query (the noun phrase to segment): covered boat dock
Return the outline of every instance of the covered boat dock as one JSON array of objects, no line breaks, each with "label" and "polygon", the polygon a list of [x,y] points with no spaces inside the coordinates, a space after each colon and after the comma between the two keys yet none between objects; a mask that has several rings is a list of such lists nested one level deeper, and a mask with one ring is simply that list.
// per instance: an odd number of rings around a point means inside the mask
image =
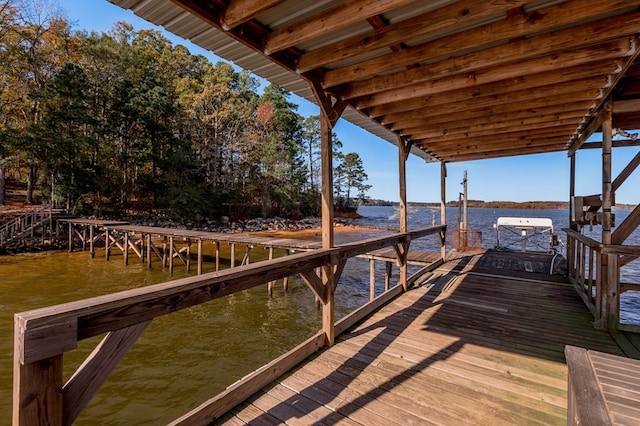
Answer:
[{"label": "covered boat dock", "polygon": [[[614,224],[615,193],[640,166],[640,152],[628,160],[628,165],[614,176],[611,159],[614,148],[640,145],[628,132],[640,128],[639,1],[552,0],[548,1],[284,0],[109,0],[320,106],[322,147],[322,244],[316,250],[120,293],[16,314],[13,425],[71,424],[150,322],[156,317],[299,273],[322,303],[323,329],[288,353],[262,367],[174,423],[204,425],[221,418],[230,423],[461,424],[568,423],[597,425],[638,418],[638,376],[616,389],[609,382],[601,400],[596,394],[576,393],[575,371],[585,371],[580,356],[564,347],[580,346],[609,356],[637,356],[636,325],[622,324],[619,317],[620,292],[638,290],[638,282],[621,282],[620,270],[640,256],[640,247],[626,242],[640,224],[640,207],[636,207],[623,222]],[[566,152],[570,178],[567,194],[571,206],[567,250],[568,283],[540,275],[503,274],[487,253],[447,257],[445,212],[447,163],[550,152]],[[332,131],[340,117],[396,145],[401,228],[398,234],[336,246],[333,230]],[[347,259],[390,247],[400,268],[398,283],[352,314],[336,322],[334,293]],[[428,229],[408,231],[405,163],[411,153],[440,166],[441,224]],[[442,267],[411,290],[406,272],[412,240],[429,235],[439,238]],[[576,168],[580,151],[590,148],[602,151],[601,186],[588,195],[576,193]],[[106,333],[104,339],[67,382],[63,383],[63,355],[83,339]],[[595,224],[601,232],[598,240],[586,237],[581,230]],[[578,385],[588,389],[604,376],[598,371]],[[636,364],[624,358],[614,358],[622,367]],[[589,407],[602,407],[596,417]]]}]

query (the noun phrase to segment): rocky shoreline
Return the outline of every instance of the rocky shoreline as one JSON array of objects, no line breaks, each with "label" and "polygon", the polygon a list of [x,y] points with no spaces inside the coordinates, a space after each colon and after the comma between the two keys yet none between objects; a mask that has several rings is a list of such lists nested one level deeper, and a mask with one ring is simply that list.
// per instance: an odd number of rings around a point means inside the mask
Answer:
[{"label": "rocky shoreline", "polygon": [[[187,230],[196,230],[208,232],[227,233],[257,232],[264,231],[290,231],[321,228],[321,218],[317,217],[307,217],[299,220],[295,220],[277,217],[269,218],[258,218],[243,220],[232,220],[227,216],[223,216],[219,219],[209,219],[200,217],[176,219],[160,214],[147,214],[141,215],[137,214],[111,218],[107,218],[110,220],[119,220],[142,226],[157,227]],[[338,218],[334,220],[334,226],[338,227],[345,226],[354,226],[348,219],[342,218]]]}]

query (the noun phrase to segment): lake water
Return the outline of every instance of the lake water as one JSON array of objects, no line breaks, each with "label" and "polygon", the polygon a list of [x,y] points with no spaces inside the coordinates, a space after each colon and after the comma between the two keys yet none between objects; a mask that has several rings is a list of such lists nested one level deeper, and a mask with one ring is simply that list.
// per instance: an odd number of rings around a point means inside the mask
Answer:
[{"label": "lake water", "polygon": [[[277,284],[273,297],[268,298],[266,287],[262,286],[154,320],[77,421],[78,425],[164,424],[178,417],[260,366],[282,354],[316,332],[321,326],[321,313],[315,308],[313,295],[300,280],[292,279],[287,294]],[[141,263],[130,260],[129,266],[124,266],[119,255],[107,262],[98,250],[97,258],[91,259],[87,252],[60,252],[0,257],[0,424],[10,424],[13,332],[13,313],[22,311],[176,279],[187,275],[183,267],[176,267],[173,277],[161,268],[148,269]],[[353,258],[348,263],[337,289],[337,318],[342,317],[368,300],[369,288],[368,261]],[[539,210],[469,209],[469,227],[482,231],[483,247],[495,246],[495,233],[491,227],[500,216],[551,217],[557,230],[568,225],[568,212],[564,210]],[[359,211],[364,217],[353,223],[387,229],[398,229],[397,211],[392,207],[363,207]],[[79,349],[65,355],[65,380],[99,342],[95,338],[80,342]],[[425,207],[411,207],[409,211],[409,227],[413,229],[431,225],[434,218],[439,222],[439,212]],[[638,311],[640,298],[625,296],[623,302],[627,322],[640,322]],[[437,237],[431,236],[412,242],[412,249],[439,251]],[[623,268],[623,280],[640,283],[640,267],[635,261]],[[447,209],[449,229],[456,226],[457,209]],[[617,223],[621,221],[629,212],[617,212]],[[378,277],[381,282],[384,266],[379,261]],[[632,244],[640,244],[640,235],[631,236]],[[212,265],[205,265],[205,272],[212,270]]]}]

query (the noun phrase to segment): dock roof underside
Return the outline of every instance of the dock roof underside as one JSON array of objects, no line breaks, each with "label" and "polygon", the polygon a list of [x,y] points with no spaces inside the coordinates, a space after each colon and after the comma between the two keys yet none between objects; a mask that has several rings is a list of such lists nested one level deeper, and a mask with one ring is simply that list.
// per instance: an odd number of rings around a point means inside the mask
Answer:
[{"label": "dock roof underside", "polygon": [[412,152],[424,158],[450,162],[569,150],[580,137],[610,94],[613,100],[614,128],[640,129],[640,64],[636,64],[640,26],[640,1],[615,1],[571,0],[567,1],[467,0],[459,1],[357,0],[109,0],[118,5],[302,97],[316,103],[312,86],[349,105],[341,117],[392,143],[412,141]]}]

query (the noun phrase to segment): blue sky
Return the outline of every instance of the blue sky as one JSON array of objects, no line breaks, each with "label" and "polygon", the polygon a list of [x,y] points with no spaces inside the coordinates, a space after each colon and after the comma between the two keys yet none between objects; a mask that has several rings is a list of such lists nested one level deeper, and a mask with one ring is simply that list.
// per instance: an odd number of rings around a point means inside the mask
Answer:
[{"label": "blue sky", "polygon": [[[566,201],[569,196],[569,160],[565,152],[447,164],[447,200],[457,199],[462,188],[461,184],[464,171],[468,173],[469,199],[491,201],[539,201],[543,200]],[[343,152],[357,152],[362,159],[372,187],[368,194],[372,198],[398,201],[398,154],[395,146],[341,119],[334,130],[343,144]],[[125,21],[134,25],[134,29],[153,28],[160,30],[175,44],[182,44],[195,54],[203,54],[213,62],[217,62],[220,58],[196,46],[137,17],[130,11],[122,9],[104,0],[57,0],[74,30],[81,30],[102,32],[110,30],[117,21]],[[427,163],[411,155],[407,164],[407,196],[409,201],[437,202],[440,198],[440,163]],[[601,193],[601,151],[593,149],[577,152],[577,172],[576,195],[588,195]],[[637,204],[640,200],[638,188],[640,184],[640,172],[635,172],[616,193],[616,202],[621,203]],[[613,151],[613,178],[617,175],[637,152],[637,148],[620,148]],[[299,105],[298,112],[304,116],[319,114],[319,107],[293,95],[291,101]]]}]

